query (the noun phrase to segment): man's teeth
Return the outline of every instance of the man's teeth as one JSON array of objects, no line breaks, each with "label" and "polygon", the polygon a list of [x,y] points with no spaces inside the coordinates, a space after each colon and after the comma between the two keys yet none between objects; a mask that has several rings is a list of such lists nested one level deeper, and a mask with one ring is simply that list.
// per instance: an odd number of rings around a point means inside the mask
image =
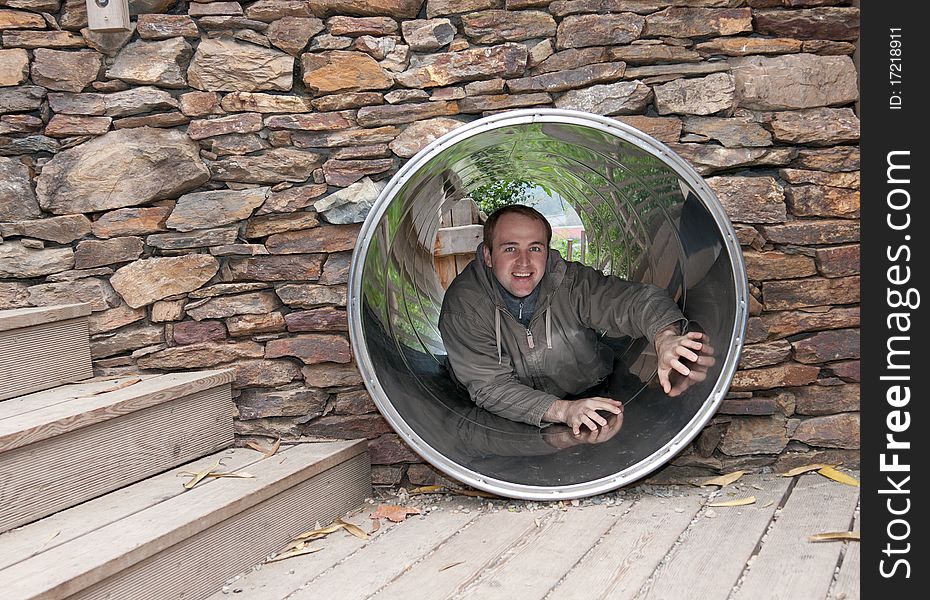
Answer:
[{"label": "man's teeth", "polygon": [[530,277],[531,275],[531,273],[513,273],[511,274],[515,277]]}]

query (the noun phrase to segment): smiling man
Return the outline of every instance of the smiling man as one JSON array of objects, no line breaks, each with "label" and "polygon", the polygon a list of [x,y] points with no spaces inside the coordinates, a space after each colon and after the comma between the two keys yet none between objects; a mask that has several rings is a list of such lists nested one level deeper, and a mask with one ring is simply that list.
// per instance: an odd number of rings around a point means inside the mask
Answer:
[{"label": "smiling man", "polygon": [[600,335],[642,337],[655,341],[660,383],[667,394],[673,390],[668,377],[672,369],[687,377],[691,371],[681,360],[695,361],[702,346],[701,333],[680,334],[686,319],[668,295],[656,286],[622,280],[576,262],[568,262],[549,247],[552,233],[548,221],[536,210],[519,204],[498,209],[484,224],[484,240],[471,263],[453,281],[444,297],[439,324],[452,372],[477,405],[503,417],[540,426],[546,422],[566,423],[577,435],[583,426],[593,431],[609,422],[598,411],[621,414],[622,403],[599,395],[595,391],[613,371],[613,352],[600,341]]}]

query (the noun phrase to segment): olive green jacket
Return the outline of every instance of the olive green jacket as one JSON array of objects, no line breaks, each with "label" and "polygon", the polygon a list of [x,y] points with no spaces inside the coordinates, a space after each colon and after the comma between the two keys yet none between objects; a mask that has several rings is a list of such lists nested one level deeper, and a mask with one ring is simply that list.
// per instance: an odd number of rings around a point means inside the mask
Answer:
[{"label": "olive green jacket", "polygon": [[658,330],[686,319],[673,300],[661,289],[653,285],[622,280],[576,262],[566,262],[555,250],[550,250],[537,304],[528,328],[524,328],[507,309],[479,247],[475,259],[452,282],[444,298],[439,320],[439,327],[452,372],[478,406],[509,419],[541,426],[544,414],[557,399],[582,392],[602,381],[613,371],[613,352],[599,340],[600,335],[642,337],[653,341]]}]

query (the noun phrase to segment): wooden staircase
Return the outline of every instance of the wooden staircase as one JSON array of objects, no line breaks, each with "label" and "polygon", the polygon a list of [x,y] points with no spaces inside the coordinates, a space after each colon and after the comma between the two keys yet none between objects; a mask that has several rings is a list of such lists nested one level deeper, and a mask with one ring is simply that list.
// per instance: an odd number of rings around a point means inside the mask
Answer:
[{"label": "wooden staircase", "polygon": [[[279,550],[297,534],[318,522],[327,523],[360,505],[371,492],[370,465],[364,440],[294,445],[269,456],[250,449],[232,448],[234,406],[231,395],[232,369],[182,373],[129,375],[92,379],[86,305],[68,306],[0,311],[0,561],[3,599],[113,598],[118,599],[204,598],[220,588],[225,580]],[[227,473],[246,473],[252,477],[208,477],[189,490],[183,486],[193,474],[210,468]]]}]

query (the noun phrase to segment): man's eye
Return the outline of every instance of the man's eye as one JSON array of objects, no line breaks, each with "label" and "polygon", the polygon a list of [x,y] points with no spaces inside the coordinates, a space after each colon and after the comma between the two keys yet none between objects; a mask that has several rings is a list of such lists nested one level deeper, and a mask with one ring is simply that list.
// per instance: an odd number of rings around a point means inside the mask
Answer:
[{"label": "man's eye", "polygon": [[514,250],[514,248],[512,247],[508,247],[503,249],[504,252],[513,252]]},{"label": "man's eye", "polygon": [[539,247],[532,247],[530,250],[530,251],[535,252],[541,252],[543,248]]}]

